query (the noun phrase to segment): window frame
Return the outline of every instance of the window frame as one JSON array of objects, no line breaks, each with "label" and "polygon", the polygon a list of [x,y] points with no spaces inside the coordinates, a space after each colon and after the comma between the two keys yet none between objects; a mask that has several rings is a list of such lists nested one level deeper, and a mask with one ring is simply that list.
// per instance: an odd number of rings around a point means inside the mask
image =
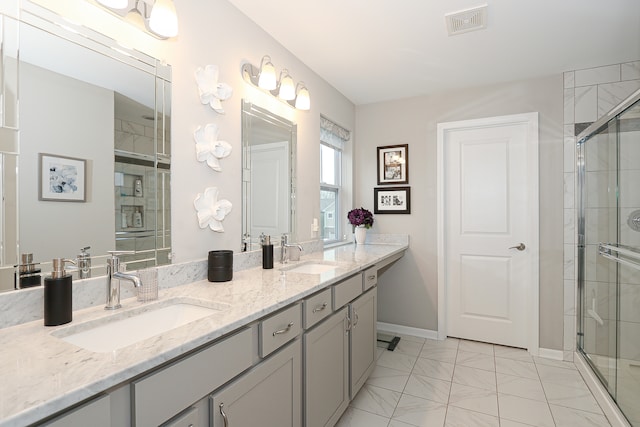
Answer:
[{"label": "window frame", "polygon": [[323,146],[332,149],[334,153],[333,163],[334,161],[334,182],[337,184],[330,184],[322,181],[322,165],[323,157],[321,153],[320,158],[321,163],[320,166],[321,173],[320,182],[320,192],[325,191],[335,193],[334,226],[335,239],[327,239],[321,235],[321,237],[325,245],[328,245],[338,243],[342,241],[343,226],[338,219],[340,215],[342,204],[341,198],[343,191],[343,184],[342,180],[343,174],[343,168],[344,150],[334,145],[320,140],[320,151],[322,151]]}]

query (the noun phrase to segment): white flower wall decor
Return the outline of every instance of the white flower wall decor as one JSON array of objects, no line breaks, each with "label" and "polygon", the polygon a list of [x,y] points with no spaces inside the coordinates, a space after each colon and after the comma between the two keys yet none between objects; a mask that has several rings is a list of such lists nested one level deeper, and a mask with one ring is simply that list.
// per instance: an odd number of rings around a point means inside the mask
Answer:
[{"label": "white flower wall decor", "polygon": [[230,213],[232,209],[232,203],[224,199],[218,201],[218,195],[219,191],[217,187],[209,187],[205,189],[204,193],[199,193],[194,201],[194,205],[197,212],[197,215],[200,228],[206,228],[207,226],[212,230],[218,232],[224,232],[224,228],[222,222],[228,213]]},{"label": "white flower wall decor", "polygon": [[225,112],[222,106],[221,102],[230,98],[232,94],[233,90],[230,85],[218,82],[219,76],[219,69],[217,65],[208,65],[203,68],[198,67],[195,72],[195,76],[198,86],[200,98],[202,104],[209,104],[213,110],[223,115]]},{"label": "white flower wall decor", "polygon": [[216,124],[208,124],[203,127],[199,126],[194,133],[194,138],[196,142],[196,150],[197,160],[201,162],[206,162],[209,167],[216,171],[221,172],[222,170],[219,160],[230,155],[232,147],[228,142],[224,141],[218,140],[219,129]]}]

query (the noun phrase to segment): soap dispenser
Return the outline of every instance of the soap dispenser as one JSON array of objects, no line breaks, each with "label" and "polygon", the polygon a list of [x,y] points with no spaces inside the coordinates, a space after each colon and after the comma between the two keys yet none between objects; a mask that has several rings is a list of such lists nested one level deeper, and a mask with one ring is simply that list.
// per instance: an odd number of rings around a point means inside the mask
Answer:
[{"label": "soap dispenser", "polygon": [[90,246],[86,246],[88,247],[81,248],[76,260],[78,269],[78,278],[82,279],[91,278],[91,255],[87,252],[90,248]]},{"label": "soap dispenser", "polygon": [[273,244],[271,244],[270,237],[269,235],[265,236],[262,233],[261,237],[262,249],[262,259],[263,269],[273,269]]},{"label": "soap dispenser", "polygon": [[52,260],[53,266],[52,274],[44,279],[44,326],[57,326],[71,322],[72,318],[72,278],[71,274],[67,274],[64,268],[66,261],[75,264],[73,260],[58,258]]}]

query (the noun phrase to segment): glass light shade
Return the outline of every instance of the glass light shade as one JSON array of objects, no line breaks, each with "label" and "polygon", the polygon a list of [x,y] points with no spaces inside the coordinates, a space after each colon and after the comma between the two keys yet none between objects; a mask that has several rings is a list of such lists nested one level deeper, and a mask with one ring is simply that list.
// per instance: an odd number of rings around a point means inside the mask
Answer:
[{"label": "glass light shade", "polygon": [[310,110],[310,95],[308,90],[305,86],[301,86],[298,91],[295,103],[295,108],[302,110]]},{"label": "glass light shade", "polygon": [[178,21],[175,6],[172,0],[156,0],[156,1],[152,8],[149,19],[149,28],[158,35],[165,37],[175,37],[178,33]]},{"label": "glass light shade", "polygon": [[278,95],[281,99],[286,100],[292,100],[296,98],[295,90],[295,86],[293,80],[286,69],[281,72],[280,87]]},{"label": "glass light shade", "polygon": [[126,8],[129,4],[129,0],[97,0],[98,3],[106,7],[111,8],[118,9],[122,9]]},{"label": "glass light shade", "polygon": [[259,78],[258,86],[263,89],[268,90],[274,90],[277,86],[275,68],[270,61],[270,57],[265,56],[262,61]]}]

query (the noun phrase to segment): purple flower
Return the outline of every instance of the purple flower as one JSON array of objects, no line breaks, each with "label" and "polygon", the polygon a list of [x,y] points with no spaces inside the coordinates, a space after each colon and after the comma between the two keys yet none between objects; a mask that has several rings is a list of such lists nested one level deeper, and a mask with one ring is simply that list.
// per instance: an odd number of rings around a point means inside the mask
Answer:
[{"label": "purple flower", "polygon": [[368,210],[363,207],[349,211],[347,216],[350,224],[354,226],[363,226],[368,229],[372,226],[374,222],[374,218],[372,213]]}]

